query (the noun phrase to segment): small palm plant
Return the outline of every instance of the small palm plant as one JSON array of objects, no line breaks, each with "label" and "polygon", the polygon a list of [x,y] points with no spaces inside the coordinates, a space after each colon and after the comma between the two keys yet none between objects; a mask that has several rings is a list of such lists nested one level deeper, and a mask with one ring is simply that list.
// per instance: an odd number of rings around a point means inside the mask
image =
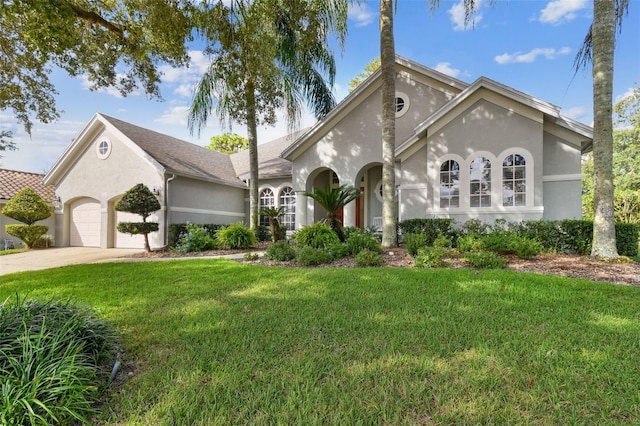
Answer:
[{"label": "small palm plant", "polygon": [[270,218],[270,224],[271,238],[274,243],[279,240],[280,232],[280,227],[279,218],[283,216],[286,211],[286,207],[282,206],[277,208],[272,206],[263,208],[259,212],[259,214]]},{"label": "small palm plant", "polygon": [[328,183],[323,190],[319,188],[315,188],[313,193],[306,192],[305,195],[312,198],[326,210],[328,223],[339,238],[341,242],[346,241],[342,229],[342,224],[338,217],[340,210],[346,205],[352,201],[356,200],[360,195],[360,191],[351,185],[342,185],[336,188],[331,188]]}]

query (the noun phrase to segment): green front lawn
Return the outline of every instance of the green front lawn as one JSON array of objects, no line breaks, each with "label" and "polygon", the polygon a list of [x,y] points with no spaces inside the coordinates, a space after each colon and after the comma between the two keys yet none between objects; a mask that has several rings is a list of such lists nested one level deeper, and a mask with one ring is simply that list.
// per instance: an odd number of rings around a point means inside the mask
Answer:
[{"label": "green front lawn", "polygon": [[40,299],[73,297],[77,302],[89,304],[118,327],[124,341],[126,363],[134,370],[124,385],[112,390],[95,424],[211,425],[216,424],[624,424],[640,422],[640,288],[505,271],[397,269],[272,268],[219,260],[191,260],[76,266],[0,277],[0,300],[18,293]]}]

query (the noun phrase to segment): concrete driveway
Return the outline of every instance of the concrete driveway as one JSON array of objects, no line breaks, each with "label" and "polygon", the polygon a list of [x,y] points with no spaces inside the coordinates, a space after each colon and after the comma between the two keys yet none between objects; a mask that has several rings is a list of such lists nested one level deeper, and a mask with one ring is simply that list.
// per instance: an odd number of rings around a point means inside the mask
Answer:
[{"label": "concrete driveway", "polygon": [[77,264],[95,263],[113,261],[143,251],[140,249],[117,249],[113,248],[107,249],[79,247],[66,247],[64,248],[55,248],[32,250],[22,253],[18,253],[4,256],[0,256],[0,275],[4,275],[16,272],[40,270],[45,269]]}]

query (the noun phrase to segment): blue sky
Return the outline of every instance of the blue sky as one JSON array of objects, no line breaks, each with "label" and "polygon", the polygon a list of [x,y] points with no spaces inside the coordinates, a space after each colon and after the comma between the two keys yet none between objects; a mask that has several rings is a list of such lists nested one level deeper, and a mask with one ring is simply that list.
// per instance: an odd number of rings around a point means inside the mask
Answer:
[{"label": "blue sky", "polygon": [[[574,75],[573,60],[582,43],[593,16],[592,2],[588,0],[498,0],[491,6],[488,0],[481,1],[471,25],[464,27],[461,1],[440,1],[440,6],[431,13],[426,0],[399,0],[394,24],[397,54],[470,83],[482,76],[487,77],[561,107],[562,114],[586,124],[592,124],[592,106],[591,69],[580,71]],[[25,134],[8,111],[0,111],[0,129],[13,130],[19,151],[5,153],[0,162],[2,168],[43,173],[49,170],[68,145],[95,113],[99,112],[201,145],[207,145],[210,137],[225,132],[214,117],[198,138],[192,137],[187,130],[186,117],[193,89],[207,64],[207,59],[194,48],[189,69],[163,67],[164,75],[161,90],[164,100],[149,99],[142,93],[133,93],[124,99],[113,90],[89,91],[86,79],[69,77],[59,70],[53,70],[52,78],[58,90],[57,105],[64,112],[58,122],[49,124],[35,123],[31,137]],[[337,71],[335,94],[340,101],[347,95],[349,81],[360,72],[368,62],[379,54],[378,1],[367,1],[351,7],[349,22],[349,34],[343,51],[336,50]],[[640,85],[640,0],[630,0],[629,14],[625,16],[622,33],[618,35],[615,57],[614,102],[629,94],[632,88]],[[258,130],[259,141],[265,142],[285,134],[287,126],[283,119],[274,127],[265,127]],[[245,127],[235,124],[231,130],[246,137]],[[315,121],[307,114],[301,125],[311,125]]]}]

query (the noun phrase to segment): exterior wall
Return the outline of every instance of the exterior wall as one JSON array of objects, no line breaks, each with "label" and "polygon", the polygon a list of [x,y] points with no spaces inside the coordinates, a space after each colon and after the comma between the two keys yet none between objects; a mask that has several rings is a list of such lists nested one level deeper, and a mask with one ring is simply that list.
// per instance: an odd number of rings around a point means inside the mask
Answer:
[{"label": "exterior wall", "polygon": [[[69,240],[70,217],[69,207],[76,200],[87,197],[97,200],[101,206],[101,240],[100,247],[105,248],[112,247],[115,229],[113,207],[115,203],[125,192],[138,183],[143,183],[150,188],[163,188],[163,175],[153,164],[150,160],[142,158],[132,150],[115,135],[105,130],[97,134],[87,146],[66,174],[56,185],[56,194],[60,196],[63,206],[62,211],[56,211],[56,239],[58,246],[69,246]],[[164,213],[160,211],[156,213],[160,227],[160,231],[149,235],[152,248],[164,247]],[[108,140],[111,145],[111,151],[107,159],[100,159],[97,154],[97,145],[104,140]]]},{"label": "exterior wall", "polygon": [[[15,248],[19,248],[24,247],[24,243],[19,239],[6,233],[5,225],[16,224],[22,223],[1,214],[1,213],[5,203],[1,203],[0,206],[0,250],[4,250],[4,239],[12,239]],[[56,244],[55,235],[55,217],[52,213],[52,216],[44,220],[36,222],[36,225],[41,225],[48,226],[49,229],[45,235],[49,235],[54,241],[54,245]]]},{"label": "exterior wall", "polygon": [[582,209],[581,198],[582,194],[581,167],[581,152],[579,148],[569,143],[560,137],[548,132],[544,132],[544,178],[544,202],[545,208],[544,219],[548,220],[567,219],[580,219],[582,215]]},{"label": "exterior wall", "polygon": [[245,220],[246,214],[244,207],[245,203],[246,189],[219,184],[182,177],[177,177],[168,184],[168,223],[197,223],[220,224],[225,225]]},{"label": "exterior wall", "polygon": [[[400,221],[416,217],[451,217],[463,222],[470,218],[478,218],[489,221],[502,218],[512,221],[541,218],[543,210],[543,171],[541,166],[543,161],[543,118],[541,113],[527,108],[507,108],[498,104],[505,104],[504,100],[483,94],[489,99],[479,98],[471,101],[467,107],[462,106],[439,126],[429,130],[430,135],[417,142],[417,149],[403,161],[401,175],[401,196]],[[527,193],[525,206],[504,207],[502,201],[502,161],[509,154],[521,154],[527,159]],[[471,207],[469,195],[470,176],[469,169],[472,160],[478,156],[483,156],[491,160],[491,207]],[[457,161],[460,166],[460,207],[440,208],[440,165],[448,159]]]}]

